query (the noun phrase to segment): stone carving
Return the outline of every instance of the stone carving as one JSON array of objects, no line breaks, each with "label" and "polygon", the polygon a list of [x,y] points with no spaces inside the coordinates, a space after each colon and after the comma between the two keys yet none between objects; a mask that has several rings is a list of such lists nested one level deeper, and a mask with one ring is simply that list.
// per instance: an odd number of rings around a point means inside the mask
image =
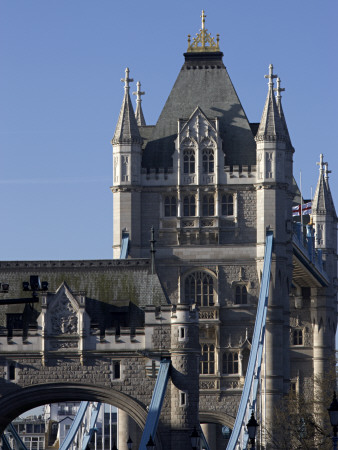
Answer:
[{"label": "stone carving", "polygon": [[52,312],[51,321],[52,334],[73,334],[77,333],[78,324],[78,320],[76,312],[73,307],[71,303],[65,294],[58,300],[58,301]]},{"label": "stone carving", "polygon": [[78,343],[73,341],[74,342],[64,341],[55,341],[51,343],[51,347],[55,350],[60,349],[72,348],[76,348],[78,347]]},{"label": "stone carving", "polygon": [[201,381],[200,380],[199,385],[200,389],[216,389],[216,380],[212,380],[204,381],[205,380]]}]

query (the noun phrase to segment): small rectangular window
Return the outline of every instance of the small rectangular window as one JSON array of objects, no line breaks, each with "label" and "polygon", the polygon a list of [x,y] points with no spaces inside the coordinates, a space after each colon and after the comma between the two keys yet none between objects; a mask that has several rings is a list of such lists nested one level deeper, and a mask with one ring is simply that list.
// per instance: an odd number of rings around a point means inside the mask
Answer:
[{"label": "small rectangular window", "polygon": [[186,393],[184,392],[180,392],[180,406],[185,406],[186,404]]},{"label": "small rectangular window", "polygon": [[184,327],[180,327],[179,331],[179,335],[180,339],[184,339],[185,337],[185,329]]},{"label": "small rectangular window", "polygon": [[113,378],[116,379],[120,379],[121,374],[120,369],[120,361],[113,361]]}]

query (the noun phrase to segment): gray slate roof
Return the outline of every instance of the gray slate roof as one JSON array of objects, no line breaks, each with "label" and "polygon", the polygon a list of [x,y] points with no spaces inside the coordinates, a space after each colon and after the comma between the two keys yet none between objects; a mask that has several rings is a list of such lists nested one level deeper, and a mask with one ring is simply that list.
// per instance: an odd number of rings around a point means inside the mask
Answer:
[{"label": "gray slate roof", "polygon": [[165,168],[172,167],[172,156],[174,152],[174,141],[177,135],[178,119],[188,119],[198,105],[210,120],[218,116],[219,122],[220,134],[223,141],[223,150],[226,155],[226,164],[243,164],[252,165],[256,164],[256,149],[253,135],[245,113],[222,60],[223,53],[219,52],[208,53],[186,53],[184,63],[159,118],[152,135],[145,147],[142,164],[145,168]]},{"label": "gray slate roof", "polygon": [[[136,309],[145,307],[147,305],[167,305],[168,301],[156,274],[151,275],[149,260],[86,260],[82,261],[0,261],[0,281],[10,285],[9,292],[1,296],[1,300],[32,298],[31,292],[22,291],[22,281],[30,281],[30,275],[39,275],[41,281],[48,281],[48,292],[55,292],[64,281],[73,293],[84,291],[86,298],[86,309],[93,320],[99,322],[104,314],[117,308],[125,308],[130,304],[134,305]],[[6,313],[23,313],[26,304],[15,304],[13,305],[1,305],[0,314],[0,325],[4,326],[6,322]],[[39,312],[41,308],[39,304],[34,304],[34,308]]]}]

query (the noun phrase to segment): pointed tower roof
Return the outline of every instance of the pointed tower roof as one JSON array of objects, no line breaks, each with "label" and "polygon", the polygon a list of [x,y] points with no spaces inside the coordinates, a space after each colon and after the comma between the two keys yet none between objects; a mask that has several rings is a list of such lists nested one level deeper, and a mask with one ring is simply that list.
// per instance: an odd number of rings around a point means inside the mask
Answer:
[{"label": "pointed tower roof", "polygon": [[268,93],[263,112],[261,120],[256,137],[256,141],[267,140],[269,141],[284,140],[286,139],[285,132],[284,128],[277,105],[275,97],[273,93],[273,79],[278,77],[273,74],[273,66],[274,65],[270,64],[269,69],[269,74],[264,77],[269,79],[268,87],[269,85]]},{"label": "pointed tower roof", "polygon": [[146,126],[146,124],[143,113],[141,104],[142,102],[141,95],[145,95],[145,91],[141,92],[141,84],[139,80],[137,83],[137,91],[132,93],[134,94],[132,95],[136,95],[136,107],[135,116],[137,123],[138,126]]},{"label": "pointed tower roof", "polygon": [[312,208],[313,214],[317,214],[322,215],[327,214],[331,214],[336,218],[336,213],[330,189],[328,179],[328,175],[330,172],[328,169],[328,163],[323,161],[323,153],[320,156],[320,162],[316,164],[319,165],[319,177],[317,185],[312,204]]},{"label": "pointed tower roof", "polygon": [[141,144],[142,140],[139,131],[135,117],[134,111],[130,97],[129,92],[129,82],[133,82],[133,79],[129,78],[129,68],[125,68],[125,78],[120,80],[125,83],[124,88],[124,96],[118,120],[113,139],[112,140],[112,144],[130,144],[134,143]]},{"label": "pointed tower roof", "polygon": [[215,41],[205,29],[205,15],[202,11],[202,28],[194,39],[188,38],[188,49],[184,55],[185,61],[180,71],[159,118],[145,147],[142,162],[143,167],[169,168],[173,165],[172,156],[175,150],[175,141],[177,134],[179,119],[187,120],[199,105],[210,121],[218,117],[219,133],[223,143],[223,151],[225,152],[227,165],[237,164],[256,165],[256,148],[254,138],[248,120],[222,60],[223,54],[219,48],[219,37]]},{"label": "pointed tower roof", "polygon": [[286,138],[286,140],[288,144],[292,149],[294,151],[291,141],[286,122],[282,106],[281,97],[282,99],[281,92],[285,91],[285,88],[281,88],[280,83],[281,85],[281,79],[277,76],[276,82],[277,86],[278,87],[273,90],[276,92],[276,100],[277,106],[280,116],[284,130]]}]

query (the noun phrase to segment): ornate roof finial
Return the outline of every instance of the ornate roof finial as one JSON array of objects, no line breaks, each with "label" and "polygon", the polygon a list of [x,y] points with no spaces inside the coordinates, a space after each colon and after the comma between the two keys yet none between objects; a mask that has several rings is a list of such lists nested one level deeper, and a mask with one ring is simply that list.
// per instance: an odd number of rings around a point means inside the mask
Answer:
[{"label": "ornate roof finial", "polygon": [[281,88],[280,86],[281,80],[278,76],[277,78],[276,83],[277,84],[277,88],[274,88],[274,90],[277,94],[276,97],[278,102],[280,101],[281,97],[281,92],[285,91],[285,88]]},{"label": "ornate roof finial", "polygon": [[187,52],[215,52],[219,51],[219,34],[217,34],[216,43],[215,43],[214,39],[205,27],[205,18],[206,16],[204,10],[202,10],[202,15],[200,16],[202,20],[202,28],[200,29],[200,33],[197,33],[191,44],[191,35],[188,35],[188,47]]},{"label": "ornate roof finial", "polygon": [[324,163],[325,167],[325,173],[324,171],[325,176],[325,178],[327,181],[329,177],[329,173],[333,173],[332,172],[331,170],[328,170],[328,163],[326,162]]},{"label": "ornate roof finial", "polygon": [[141,84],[139,80],[137,83],[137,91],[132,93],[134,94],[133,95],[137,96],[136,97],[136,102],[139,103],[142,101],[141,96],[144,95],[145,95],[145,94],[144,90],[142,93],[141,88]]},{"label": "ornate roof finial", "polygon": [[319,166],[320,172],[320,174],[323,174],[324,172],[324,166],[328,164],[325,162],[324,161],[323,154],[320,154],[320,162],[315,163]]},{"label": "ornate roof finial", "polygon": [[141,96],[146,94],[145,93],[144,90],[142,93],[141,88],[141,84],[139,80],[137,83],[137,91],[132,93],[134,94],[132,95],[136,95],[136,103],[137,103],[136,107],[135,116],[138,126],[145,126],[146,124],[142,110],[141,103],[142,101]]},{"label": "ornate roof finial", "polygon": [[125,78],[121,78],[121,82],[124,82],[125,84],[124,88],[126,89],[124,90],[129,90],[129,82],[133,82],[134,80],[130,78],[129,79],[129,75],[130,71],[128,67],[125,70]]},{"label": "ornate roof finial", "polygon": [[264,77],[269,79],[269,83],[268,83],[271,88],[273,85],[273,79],[278,77],[276,76],[278,75],[273,74],[273,66],[271,63],[269,66],[269,75],[265,75]]}]

